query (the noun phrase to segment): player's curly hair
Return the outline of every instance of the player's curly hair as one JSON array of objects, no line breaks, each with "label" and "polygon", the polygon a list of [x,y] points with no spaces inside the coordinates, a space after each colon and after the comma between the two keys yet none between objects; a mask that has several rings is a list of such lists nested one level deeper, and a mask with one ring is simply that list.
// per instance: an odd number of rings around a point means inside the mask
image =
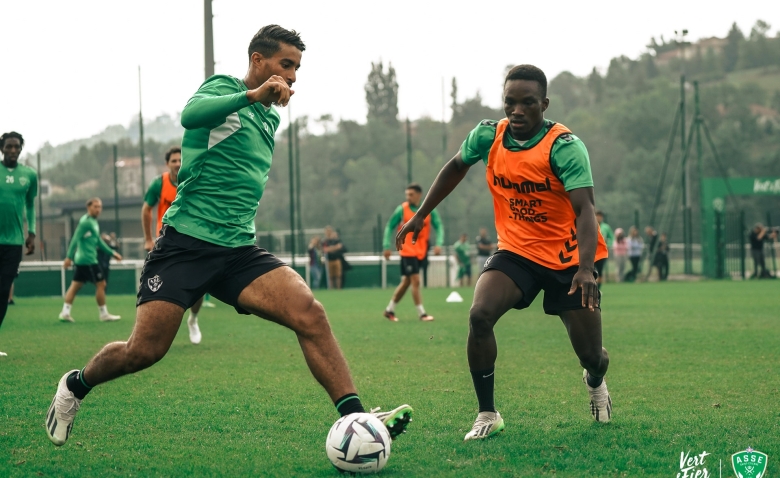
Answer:
[{"label": "player's curly hair", "polygon": [[547,78],[543,71],[538,67],[528,64],[522,64],[514,67],[508,72],[505,78],[505,83],[511,80],[526,80],[538,82],[541,88],[542,96],[544,99],[547,95]]},{"label": "player's curly hair", "polygon": [[305,45],[301,39],[299,33],[294,30],[288,30],[276,24],[262,27],[254,36],[250,42],[248,49],[248,54],[250,58],[253,53],[257,52],[267,58],[271,57],[280,50],[280,42],[294,46],[302,52],[305,51]]},{"label": "player's curly hair", "polygon": [[2,134],[0,137],[0,149],[4,147],[4,146],[6,139],[15,138],[17,138],[20,142],[20,146],[24,147],[24,140],[21,134],[17,132],[13,131]]},{"label": "player's curly hair", "polygon": [[173,146],[166,151],[165,155],[165,159],[166,165],[170,160],[170,156],[175,153],[177,153],[181,154],[182,150],[179,146]]}]

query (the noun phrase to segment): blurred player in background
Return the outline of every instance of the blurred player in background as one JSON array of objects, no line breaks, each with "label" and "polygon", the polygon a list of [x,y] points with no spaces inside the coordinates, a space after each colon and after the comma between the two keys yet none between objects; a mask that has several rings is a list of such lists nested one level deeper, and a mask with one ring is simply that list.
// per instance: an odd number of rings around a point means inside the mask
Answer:
[{"label": "blurred player in background", "polygon": [[[147,252],[151,252],[154,246],[151,229],[152,217],[152,208],[157,205],[157,217],[155,223],[155,235],[162,229],[164,216],[175,199],[177,191],[179,170],[181,169],[181,160],[182,156],[180,147],[174,145],[165,154],[165,159],[168,171],[155,178],[150,185],[145,195],[142,207],[142,224],[144,235],[144,247]],[[198,314],[204,301],[202,296],[192,305],[187,322],[190,341],[194,344],[200,344],[202,337],[198,322]]]},{"label": "blurred player in background", "polygon": [[[23,248],[26,248],[26,254],[31,255],[35,249],[35,199],[38,189],[38,180],[36,172],[31,168],[17,163],[25,141],[21,134],[13,131],[0,135],[0,148],[3,156],[0,183],[0,299],[0,327],[6,315],[9,303],[12,299],[11,290],[19,269]],[[27,224],[27,238],[24,237],[24,229],[25,211]],[[0,352],[0,356],[7,356],[5,352]]]},{"label": "blurred player in background", "polygon": [[470,245],[468,242],[468,234],[462,233],[458,241],[454,244],[453,248],[455,252],[455,256],[459,266],[457,277],[461,287],[470,286],[472,274],[471,270],[470,249]]},{"label": "blurred player in background", "polygon": [[[412,296],[420,321],[433,321],[434,317],[426,313],[422,302],[420,270],[422,261],[426,258],[430,240],[431,228],[437,236],[433,254],[440,255],[443,242],[443,226],[438,212],[433,210],[425,220],[419,235],[413,244],[411,240],[400,252],[401,258],[401,280],[384,312],[384,316],[391,321],[399,321],[394,312],[397,304],[402,299],[411,284]],[[390,247],[399,227],[409,221],[418,209],[422,198],[422,187],[416,183],[412,183],[405,189],[406,201],[397,207],[387,224],[385,230],[383,243],[385,260],[389,260],[391,253]]]},{"label": "blurred player in background", "polygon": [[102,201],[96,197],[86,201],[87,213],[80,218],[79,223],[73,235],[62,267],[68,269],[75,263],[75,270],[70,287],[66,293],[63,308],[59,316],[59,320],[65,322],[76,322],[71,315],[72,305],[76,295],[86,282],[94,283],[96,288],[95,296],[99,311],[99,320],[106,322],[120,320],[120,316],[109,313],[106,304],[106,281],[103,269],[99,265],[97,251],[101,249],[118,260],[122,259],[121,255],[110,247],[101,237],[97,219],[102,211]]},{"label": "blurred player in background", "polygon": [[512,308],[521,309],[528,307],[543,289],[546,314],[559,316],[566,328],[573,348],[584,370],[583,376],[590,398],[590,412],[596,421],[605,422],[611,420],[612,404],[604,379],[609,363],[607,352],[602,346],[600,299],[594,262],[607,258],[607,247],[599,231],[595,213],[593,183],[588,154],[584,144],[564,126],[545,119],[543,114],[549,105],[546,75],[533,65],[520,65],[511,69],[505,78],[504,107],[506,118],[499,121],[483,120],[466,138],[459,153],[442,168],[419,210],[400,230],[395,241],[401,252],[407,247],[409,232],[413,243],[424,229],[427,216],[463,179],[471,166],[482,160],[486,165],[486,180],[493,198],[499,250],[490,257],[477,283],[469,319],[470,327],[467,345],[468,360],[479,406],[478,418],[464,440],[483,439],[502,431],[505,422],[494,406],[494,383],[497,346],[493,329],[498,320]]},{"label": "blurred player in background", "polygon": [[[280,116],[272,104],[287,106],[305,46],[297,33],[274,24],[259,29],[248,46],[249,67],[244,79],[223,75],[212,76],[203,83],[182,111],[181,122],[185,129],[182,145],[184,160],[180,172],[176,198],[163,218],[162,230],[144,264],[137,300],[136,321],[129,341],[109,343],[80,370],[71,370],[62,376],[45,420],[47,434],[54,445],[63,445],[69,437],[75,416],[84,398],[94,386],[152,366],[166,355],[179,329],[185,310],[193,305],[208,291],[243,314],[252,314],[290,329],[295,333],[310,371],[327,393],[341,416],[365,412],[350,375],[347,363],[332,332],[324,309],[298,273],[267,251],[256,246],[255,217],[268,178]],[[385,424],[392,438],[403,432],[411,417],[412,407],[403,405],[388,412],[374,414]],[[278,422],[266,426],[287,426],[291,424]]]}]

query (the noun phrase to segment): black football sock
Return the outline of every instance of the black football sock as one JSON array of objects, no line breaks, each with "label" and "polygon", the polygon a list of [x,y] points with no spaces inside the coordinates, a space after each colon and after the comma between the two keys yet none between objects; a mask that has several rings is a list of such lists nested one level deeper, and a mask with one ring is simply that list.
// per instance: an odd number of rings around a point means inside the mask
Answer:
[{"label": "black football sock", "polygon": [[357,394],[351,393],[342,397],[335,401],[335,406],[342,417],[354,413],[365,413],[365,410]]},{"label": "black football sock", "polygon": [[591,387],[592,388],[596,388],[600,386],[602,384],[603,380],[603,376],[601,377],[595,377],[588,373],[586,379],[587,385]]},{"label": "black football sock", "polygon": [[80,370],[82,371],[74,372],[69,375],[66,380],[66,384],[68,388],[74,395],[78,399],[83,400],[84,398],[89,392],[93,387],[89,386],[86,382],[83,377],[84,369]]},{"label": "black football sock", "polygon": [[494,375],[495,367],[491,367],[491,368],[479,371],[471,371],[472,378],[479,405],[479,412],[496,412],[494,404]]}]

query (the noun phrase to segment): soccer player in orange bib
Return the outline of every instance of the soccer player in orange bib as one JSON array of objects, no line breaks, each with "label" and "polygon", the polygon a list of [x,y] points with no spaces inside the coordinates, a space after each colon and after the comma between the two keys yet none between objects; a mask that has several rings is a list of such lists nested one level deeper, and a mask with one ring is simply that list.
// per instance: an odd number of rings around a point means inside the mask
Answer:
[{"label": "soccer player in orange bib", "polygon": [[[145,195],[142,210],[142,222],[145,242],[144,247],[147,252],[151,251],[154,245],[151,231],[152,213],[152,208],[157,205],[157,213],[155,233],[161,231],[163,217],[176,197],[178,184],[178,175],[182,162],[181,147],[173,146],[165,154],[166,165],[169,171],[155,178],[150,185]],[[198,314],[205,300],[201,296],[190,309],[190,313],[187,322],[190,340],[194,344],[199,344],[202,338],[198,323]]]},{"label": "soccer player in orange bib", "polygon": [[497,346],[493,329],[498,320],[512,308],[528,308],[540,291],[544,290],[544,311],[550,315],[558,315],[566,328],[571,343],[583,369],[583,378],[590,397],[590,413],[597,422],[609,422],[613,407],[604,378],[610,360],[603,346],[600,301],[595,263],[608,257],[607,247],[599,231],[595,213],[593,184],[588,154],[584,144],[564,126],[543,118],[548,105],[546,75],[533,65],[520,65],[511,69],[506,77],[503,95],[506,118],[499,121],[484,120],[468,135],[459,152],[443,167],[418,211],[398,232],[395,244],[400,251],[409,232],[413,245],[424,226],[426,217],[463,179],[471,166],[482,160],[486,166],[486,181],[493,198],[499,250],[489,258],[477,282],[469,318],[468,360],[479,405],[478,418],[464,440],[488,438],[504,429],[504,422],[494,405],[494,383]]}]

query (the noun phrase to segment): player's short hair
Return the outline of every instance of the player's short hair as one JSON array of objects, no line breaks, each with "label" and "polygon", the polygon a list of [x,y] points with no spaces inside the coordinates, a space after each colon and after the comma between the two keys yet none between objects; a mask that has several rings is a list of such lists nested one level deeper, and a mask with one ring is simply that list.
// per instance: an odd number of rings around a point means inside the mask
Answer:
[{"label": "player's short hair", "polygon": [[20,146],[24,147],[24,140],[21,134],[17,132],[13,131],[2,134],[0,137],[0,149],[4,146],[6,139],[15,138],[17,138],[20,142]]},{"label": "player's short hair", "polygon": [[422,193],[422,187],[417,183],[410,183],[405,189],[405,190],[409,190],[410,189],[415,191],[419,193]]},{"label": "player's short hair", "polygon": [[598,216],[599,215],[601,215],[603,218],[604,214],[603,211],[599,210],[597,210],[595,214]]},{"label": "player's short hair", "polygon": [[170,156],[175,153],[177,153],[181,154],[182,150],[179,146],[173,146],[166,151],[165,155],[165,159],[166,165],[170,160]]},{"label": "player's short hair", "polygon": [[94,197],[87,200],[86,205],[86,207],[89,207],[94,203],[98,201],[102,202],[100,198],[98,197]]},{"label": "player's short hair", "polygon": [[546,76],[542,70],[535,66],[527,64],[522,64],[514,67],[508,72],[505,78],[505,83],[511,80],[522,80],[535,81],[539,83],[543,97],[547,97],[547,80]]},{"label": "player's short hair", "polygon": [[299,33],[294,30],[288,30],[278,25],[273,24],[262,27],[253,37],[248,48],[248,54],[250,58],[255,51],[267,58],[271,57],[280,50],[280,42],[294,46],[302,52],[305,51],[305,45],[301,39]]}]

